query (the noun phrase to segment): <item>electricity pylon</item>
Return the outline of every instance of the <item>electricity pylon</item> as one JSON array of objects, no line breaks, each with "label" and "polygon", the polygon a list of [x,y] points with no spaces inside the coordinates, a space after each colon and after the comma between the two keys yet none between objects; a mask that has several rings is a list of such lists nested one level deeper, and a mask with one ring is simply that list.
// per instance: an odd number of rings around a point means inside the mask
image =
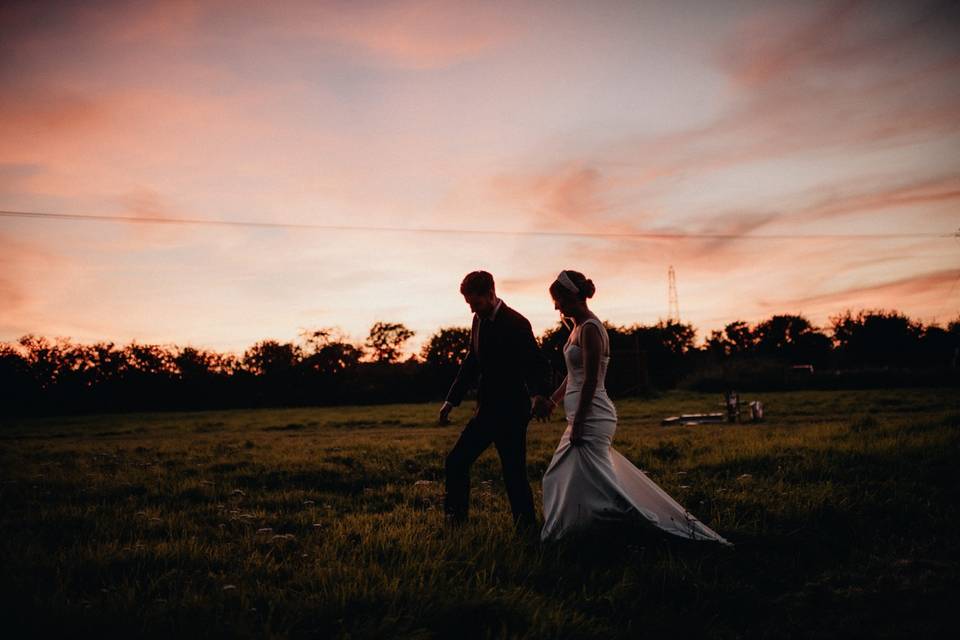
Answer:
[{"label": "electricity pylon", "polygon": [[668,322],[680,323],[680,318],[678,298],[676,285],[675,268],[671,265],[668,271]]}]

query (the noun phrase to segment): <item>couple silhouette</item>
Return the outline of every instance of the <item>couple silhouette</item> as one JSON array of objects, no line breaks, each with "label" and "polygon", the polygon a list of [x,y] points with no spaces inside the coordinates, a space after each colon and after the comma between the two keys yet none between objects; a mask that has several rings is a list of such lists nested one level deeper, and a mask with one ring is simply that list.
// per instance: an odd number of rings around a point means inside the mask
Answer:
[{"label": "couple silhouette", "polygon": [[586,305],[596,290],[593,282],[577,271],[563,270],[548,288],[556,309],[574,325],[563,352],[568,374],[558,388],[550,390],[550,367],[540,351],[528,320],[497,297],[493,276],[484,270],[466,274],[459,289],[473,314],[470,348],[439,412],[439,424],[448,424],[452,409],[459,406],[470,387],[477,386],[477,406],[445,461],[446,490],[445,513],[451,524],[460,525],[468,520],[471,465],[492,443],[497,450],[516,529],[521,532],[536,531],[537,519],[526,467],[526,434],[531,417],[547,418],[561,403],[568,423],[543,479],[544,522],[539,534],[542,540],[556,539],[599,522],[640,520],[668,533],[692,539],[730,543],[697,520],[611,446],[617,425],[616,411],[603,383],[610,358],[609,338],[603,325]]}]

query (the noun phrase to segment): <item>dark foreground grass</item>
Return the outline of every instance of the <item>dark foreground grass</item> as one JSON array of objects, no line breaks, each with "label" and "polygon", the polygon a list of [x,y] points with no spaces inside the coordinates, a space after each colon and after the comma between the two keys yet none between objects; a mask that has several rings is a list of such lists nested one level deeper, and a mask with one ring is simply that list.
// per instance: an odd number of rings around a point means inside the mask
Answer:
[{"label": "dark foreground grass", "polygon": [[[277,637],[659,637],[921,637],[945,633],[958,597],[960,403],[950,390],[755,394],[769,407],[766,424],[660,428],[659,419],[673,412],[715,410],[716,396],[676,393],[653,400],[619,401],[621,422],[615,446],[697,516],[737,545],[733,550],[663,539],[639,526],[620,526],[548,546],[513,537],[497,459],[491,451],[474,466],[473,520],[464,530],[445,531],[441,515],[443,458],[460,429],[433,427],[433,405],[124,415],[5,422],[0,432],[3,628],[18,635]],[[563,425],[555,422],[530,426],[529,473],[539,503],[540,481]]]}]

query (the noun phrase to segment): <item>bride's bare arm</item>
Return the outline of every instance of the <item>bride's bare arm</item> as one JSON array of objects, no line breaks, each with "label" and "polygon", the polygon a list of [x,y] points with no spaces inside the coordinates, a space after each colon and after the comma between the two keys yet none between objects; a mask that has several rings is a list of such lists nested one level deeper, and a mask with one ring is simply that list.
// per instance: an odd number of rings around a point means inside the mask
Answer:
[{"label": "bride's bare arm", "polygon": [[571,440],[577,440],[582,436],[583,426],[588,414],[597,388],[602,348],[602,340],[599,330],[593,324],[586,324],[581,330],[580,343],[584,365],[585,376],[571,434]]},{"label": "bride's bare arm", "polygon": [[554,405],[559,405],[563,400],[563,398],[566,392],[567,376],[565,376],[563,380],[557,389],[551,394],[550,399]]}]

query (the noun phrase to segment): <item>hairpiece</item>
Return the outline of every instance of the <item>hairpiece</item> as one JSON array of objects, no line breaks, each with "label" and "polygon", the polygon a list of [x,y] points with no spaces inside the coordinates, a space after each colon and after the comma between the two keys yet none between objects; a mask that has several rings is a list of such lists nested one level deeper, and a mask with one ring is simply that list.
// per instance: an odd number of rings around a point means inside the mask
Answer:
[{"label": "hairpiece", "polygon": [[556,281],[565,288],[574,293],[580,295],[581,293],[579,288],[570,278],[565,270],[564,270],[557,276]]}]

